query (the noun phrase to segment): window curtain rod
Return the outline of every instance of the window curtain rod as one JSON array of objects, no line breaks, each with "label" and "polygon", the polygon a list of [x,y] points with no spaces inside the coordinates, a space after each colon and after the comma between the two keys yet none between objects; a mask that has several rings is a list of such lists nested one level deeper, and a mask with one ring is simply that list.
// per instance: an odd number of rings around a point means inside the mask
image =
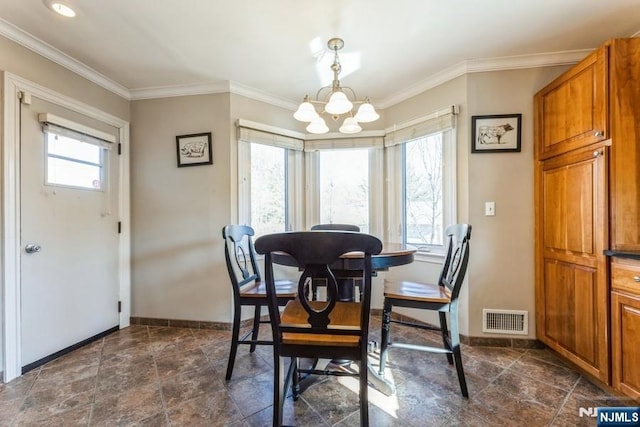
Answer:
[{"label": "window curtain rod", "polygon": [[49,113],[40,113],[37,118],[43,127],[43,131],[53,133],[72,138],[95,145],[110,149],[112,144],[116,142],[115,135],[100,131],[89,127],[54,115]]}]

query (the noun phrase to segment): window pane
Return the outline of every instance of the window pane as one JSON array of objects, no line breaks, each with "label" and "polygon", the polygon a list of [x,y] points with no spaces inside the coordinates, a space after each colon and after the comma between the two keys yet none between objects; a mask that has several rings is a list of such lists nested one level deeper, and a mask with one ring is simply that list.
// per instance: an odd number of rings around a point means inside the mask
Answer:
[{"label": "window pane", "polygon": [[369,228],[369,165],[367,149],[355,149],[351,150],[324,150],[320,152],[320,223],[345,223],[358,225],[362,232],[368,232]]},{"label": "window pane", "polygon": [[407,142],[404,146],[405,152],[405,178],[405,239],[407,243],[418,245],[443,245],[443,154],[442,133],[437,134]]},{"label": "window pane", "polygon": [[49,157],[47,166],[48,184],[53,184],[93,189],[102,189],[101,171],[101,167],[53,157]]},{"label": "window pane", "polygon": [[251,225],[258,236],[270,233],[286,231],[286,175],[285,160],[286,150],[282,148],[252,143],[251,148]]},{"label": "window pane", "polygon": [[104,148],[68,137],[46,132],[47,154],[47,185],[59,185],[89,189],[99,190],[103,189],[104,172],[103,167],[104,158],[103,154]]},{"label": "window pane", "polygon": [[103,148],[94,145],[76,140],[68,137],[47,133],[47,141],[48,153],[55,155],[92,163],[96,164],[100,164],[100,152]]}]

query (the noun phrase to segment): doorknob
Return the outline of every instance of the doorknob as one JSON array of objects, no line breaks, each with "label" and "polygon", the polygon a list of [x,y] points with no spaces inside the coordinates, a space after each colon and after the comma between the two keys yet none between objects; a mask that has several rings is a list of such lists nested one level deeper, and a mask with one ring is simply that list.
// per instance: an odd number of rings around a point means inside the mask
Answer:
[{"label": "doorknob", "polygon": [[41,246],[37,244],[27,244],[25,247],[25,252],[28,253],[36,253],[41,251]]}]

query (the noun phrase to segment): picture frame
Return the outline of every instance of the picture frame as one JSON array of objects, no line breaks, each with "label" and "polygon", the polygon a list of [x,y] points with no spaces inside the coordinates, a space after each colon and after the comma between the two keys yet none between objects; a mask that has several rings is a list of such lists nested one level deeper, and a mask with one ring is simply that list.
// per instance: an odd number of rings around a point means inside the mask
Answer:
[{"label": "picture frame", "polygon": [[522,114],[516,114],[487,115],[477,116],[472,116],[472,124],[471,153],[517,152],[521,152],[521,124]]},{"label": "picture frame", "polygon": [[212,133],[210,132],[203,133],[200,133],[176,136],[177,167],[184,167],[204,165],[208,165],[213,164]]}]

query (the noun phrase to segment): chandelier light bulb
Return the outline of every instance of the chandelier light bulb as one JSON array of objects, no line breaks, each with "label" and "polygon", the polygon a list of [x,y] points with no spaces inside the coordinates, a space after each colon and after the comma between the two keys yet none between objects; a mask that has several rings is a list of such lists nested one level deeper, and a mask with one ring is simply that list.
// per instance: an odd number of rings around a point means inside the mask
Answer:
[{"label": "chandelier light bulb", "polygon": [[329,114],[335,114],[340,115],[349,112],[353,108],[353,104],[349,101],[345,93],[341,91],[334,91],[328,100],[330,101],[326,104],[325,109]]},{"label": "chandelier light bulb", "polygon": [[317,134],[322,134],[326,133],[330,130],[329,129],[324,120],[319,116],[314,119],[314,120],[310,122],[306,129],[308,133]]},{"label": "chandelier light bulb", "polygon": [[356,115],[355,118],[358,122],[366,123],[371,122],[378,120],[380,116],[375,110],[373,106],[368,101],[360,106]]},{"label": "chandelier light bulb", "polygon": [[301,103],[297,110],[294,114],[294,119],[304,122],[311,122],[318,117],[316,110],[310,102],[304,101],[306,102]]},{"label": "chandelier light bulb", "polygon": [[348,134],[352,134],[360,132],[362,129],[355,118],[353,117],[347,117],[344,121],[342,125],[338,130],[342,133]]},{"label": "chandelier light bulb", "polygon": [[[327,46],[335,56],[330,68],[333,73],[333,81],[331,85],[320,88],[312,101],[308,94],[293,115],[296,120],[309,123],[306,128],[307,133],[322,134],[327,133],[329,129],[322,115],[330,115],[334,121],[338,121],[342,115],[347,116],[338,130],[342,133],[351,134],[363,131],[359,123],[368,123],[379,119],[379,115],[371,104],[369,98],[359,101],[353,88],[340,85],[339,75],[342,69],[337,52],[344,47],[344,42],[341,38],[335,37],[327,41]],[[353,114],[354,103],[359,106],[357,113]],[[312,104],[321,104],[318,112]]]}]

